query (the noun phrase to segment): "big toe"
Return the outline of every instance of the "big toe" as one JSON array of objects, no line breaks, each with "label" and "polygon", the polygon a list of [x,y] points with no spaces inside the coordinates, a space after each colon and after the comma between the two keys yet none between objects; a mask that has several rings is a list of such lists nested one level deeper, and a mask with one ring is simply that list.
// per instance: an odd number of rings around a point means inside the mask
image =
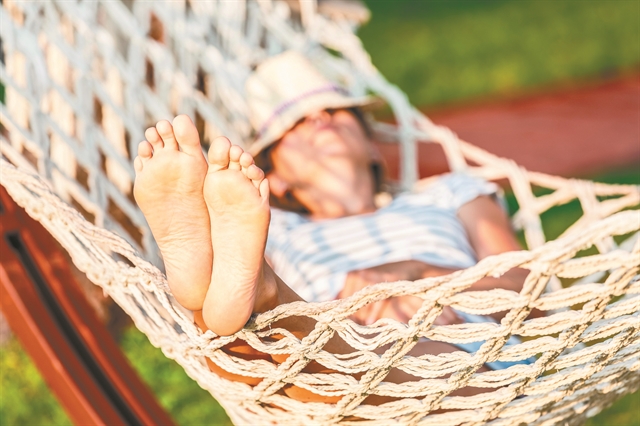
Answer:
[{"label": "big toe", "polygon": [[186,115],[178,115],[173,121],[173,132],[181,150],[190,155],[201,155],[202,151],[200,144],[200,138],[197,130],[191,119]]},{"label": "big toe", "polygon": [[208,154],[208,158],[210,165],[210,171],[216,171],[220,170],[225,169],[229,166],[229,158],[231,143],[228,138],[224,137],[218,137],[214,139],[209,148]]}]

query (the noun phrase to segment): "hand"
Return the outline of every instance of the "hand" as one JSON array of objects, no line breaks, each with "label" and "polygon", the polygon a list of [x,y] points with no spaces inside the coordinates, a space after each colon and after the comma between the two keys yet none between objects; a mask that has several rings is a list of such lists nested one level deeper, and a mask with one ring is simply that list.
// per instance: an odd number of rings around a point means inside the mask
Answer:
[{"label": "hand", "polygon": [[[379,283],[406,280],[412,281],[427,277],[444,275],[453,272],[453,269],[442,268],[426,264],[420,261],[408,260],[378,266],[361,270],[351,271],[347,276],[344,286],[337,298],[345,298],[370,285]],[[381,318],[391,318],[407,323],[423,303],[422,299],[414,296],[402,296],[394,298],[389,298],[363,307],[352,316],[353,320],[361,324],[370,324]],[[441,325],[459,323],[460,321],[451,309],[446,306],[442,314],[436,319],[435,324]]]},{"label": "hand", "polygon": [[[403,280],[415,280],[421,278],[423,267],[421,262],[413,261],[402,261],[360,270],[352,271],[347,275],[344,287],[337,297],[342,298],[347,297],[368,286],[383,282],[391,282]],[[408,314],[403,311],[401,307],[411,310],[414,306],[419,304],[421,300],[409,300],[405,301],[405,306],[401,306],[395,298],[389,298],[378,302],[369,304],[357,311],[352,317],[353,320],[361,324],[370,324],[381,318],[383,312],[387,312],[387,317],[390,311],[396,314],[392,316],[399,320],[405,320]],[[410,307],[406,305],[408,302],[412,302]],[[411,299],[418,299],[414,297],[407,296]]]},{"label": "hand", "polygon": [[408,280],[413,281],[421,278],[424,271],[428,265],[418,261],[409,260],[382,265],[365,269],[353,271],[349,272],[345,281],[345,284],[339,295],[339,298],[347,297],[370,285],[385,282],[391,282],[403,280]]}]

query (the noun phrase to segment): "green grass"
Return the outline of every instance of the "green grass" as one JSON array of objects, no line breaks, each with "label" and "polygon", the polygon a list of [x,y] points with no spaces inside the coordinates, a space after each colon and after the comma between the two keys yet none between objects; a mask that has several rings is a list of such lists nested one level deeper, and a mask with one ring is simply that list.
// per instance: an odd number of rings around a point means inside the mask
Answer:
[{"label": "green grass", "polygon": [[35,366],[17,341],[13,339],[0,348],[0,426],[17,426],[28,425],[32,426],[49,425],[73,425],[66,414],[52,394]]},{"label": "green grass", "polygon": [[172,416],[178,425],[232,425],[223,409],[212,396],[186,375],[183,369],[178,364],[164,356],[161,351],[150,344],[146,336],[133,327],[125,332],[121,344],[124,353],[143,379],[147,383],[157,396],[160,403]]},{"label": "green grass", "polygon": [[640,391],[625,396],[617,401],[610,407],[599,414],[591,418],[586,422],[585,426],[640,426]]},{"label": "green grass", "polygon": [[[210,425],[215,426],[232,425],[222,408],[209,394],[190,379],[178,364],[164,356],[161,351],[151,345],[145,335],[132,326],[125,332],[121,343],[121,347],[126,356],[142,378],[154,392],[159,402],[171,415],[178,425]],[[16,339],[12,339],[8,344],[0,348],[0,426],[51,426],[74,425],[47,386],[37,369]]]},{"label": "green grass", "polygon": [[640,62],[640,3],[636,0],[513,0],[509,1],[447,0],[364,0],[372,12],[372,20],[359,30],[359,34],[374,63],[390,82],[398,85],[409,97],[413,104],[421,107],[517,93],[541,87],[586,79],[590,80],[638,69]]}]

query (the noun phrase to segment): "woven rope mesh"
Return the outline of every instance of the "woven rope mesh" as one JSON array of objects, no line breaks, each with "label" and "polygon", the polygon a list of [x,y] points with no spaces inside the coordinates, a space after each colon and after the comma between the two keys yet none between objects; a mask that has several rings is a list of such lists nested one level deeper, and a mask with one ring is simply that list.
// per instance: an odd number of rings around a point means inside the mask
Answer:
[{"label": "woven rope mesh", "polygon": [[[54,235],[72,256],[74,263],[131,315],[137,327],[223,405],[235,424],[327,424],[336,423],[450,425],[579,424],[640,384],[640,241],[639,187],[567,179],[526,171],[508,159],[499,158],[463,141],[446,128],[435,125],[410,105],[405,95],[378,73],[354,33],[360,12],[295,1],[128,2],[4,1],[0,11],[0,31],[3,55],[0,79],[6,90],[6,102],[0,106],[1,181],[13,198]],[[262,59],[287,49],[299,49],[356,96],[371,92],[387,100],[396,115],[398,125],[377,124],[378,137],[402,143],[402,187],[409,188],[416,179],[416,143],[439,143],[444,149],[451,169],[507,183],[515,194],[519,208],[513,219],[515,227],[523,231],[529,250],[489,257],[471,268],[449,276],[371,286],[347,299],[315,304],[294,303],[254,317],[245,329],[233,336],[221,338],[198,330],[190,316],[170,296],[155,243],[131,195],[133,177],[132,155],[146,125],[183,112],[193,117],[205,143],[222,133],[238,143],[252,137],[242,94],[244,79]],[[348,318],[366,304],[401,295],[416,295],[425,301],[407,324],[386,319],[364,327]],[[461,292],[483,277],[498,276],[515,266],[531,270],[521,294],[498,289],[484,292]],[[555,240],[548,242],[539,217],[577,199],[584,214]],[[463,352],[415,357],[407,355],[421,337],[452,344],[487,340],[476,353]],[[445,305],[474,315],[509,311],[500,324],[433,325]],[[291,354],[283,364],[236,358],[218,349],[239,338],[266,354]],[[312,333],[301,339],[271,325],[289,316],[308,316],[318,321]],[[291,384],[322,395],[342,397],[338,403],[305,403],[286,397],[281,390]],[[358,351],[348,356],[331,354],[322,348],[336,332]],[[228,372],[258,379],[255,386],[223,379],[209,371],[204,356]],[[517,364],[503,370],[476,372],[485,362],[522,360],[536,356],[534,364]],[[397,385],[384,381],[391,367],[412,374],[417,379]],[[302,371],[313,360],[336,372],[332,374],[310,374]],[[368,395],[398,397],[395,401],[376,406],[362,403]],[[469,385],[487,390],[475,396],[451,396],[452,392]],[[546,318],[526,319],[533,307],[547,312]],[[522,336],[522,344],[504,346],[510,335]]]}]

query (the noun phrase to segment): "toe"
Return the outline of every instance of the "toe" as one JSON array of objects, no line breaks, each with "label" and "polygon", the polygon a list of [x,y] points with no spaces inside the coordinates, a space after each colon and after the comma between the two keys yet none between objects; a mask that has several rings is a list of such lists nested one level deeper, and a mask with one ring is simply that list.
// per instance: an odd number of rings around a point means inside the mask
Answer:
[{"label": "toe", "polygon": [[143,168],[143,164],[142,160],[140,156],[136,156],[134,160],[134,168],[136,172],[137,173],[141,172]]},{"label": "toe", "polygon": [[248,179],[252,180],[252,181],[256,187],[258,189],[261,182],[264,177],[264,172],[259,167],[254,164],[250,165],[247,169],[246,175]]},{"label": "toe", "polygon": [[186,115],[178,115],[173,121],[173,130],[177,141],[181,150],[187,154],[192,155],[202,155],[202,149],[200,144],[200,140],[198,132],[191,119]]},{"label": "toe", "polygon": [[175,137],[174,133],[173,128],[170,122],[166,120],[160,120],[156,125],[157,131],[162,139],[165,148],[173,149],[178,150],[178,144]]},{"label": "toe", "polygon": [[143,162],[148,160],[152,157],[153,153],[153,149],[151,144],[147,141],[143,141],[139,143],[138,148],[138,155],[141,159]]},{"label": "toe", "polygon": [[145,163],[152,158],[153,154],[153,148],[150,142],[146,141],[141,141],[138,146],[138,155],[134,160],[134,168],[136,172],[141,172]]},{"label": "toe", "polygon": [[269,194],[269,185],[268,178],[267,180],[266,178],[261,181],[258,189],[261,197],[264,201],[268,204],[270,192]]},{"label": "toe", "polygon": [[209,148],[208,154],[208,158],[210,165],[210,171],[217,171],[222,169],[226,169],[229,165],[229,157],[230,153],[231,143],[226,137],[219,137],[214,139]]},{"label": "toe", "polygon": [[247,152],[243,152],[240,157],[239,160],[240,165],[244,168],[248,168],[255,163],[252,155]]},{"label": "toe", "polygon": [[158,133],[157,129],[154,127],[149,127],[145,132],[145,137],[150,144],[151,144],[154,150],[161,149],[164,145],[162,139]]},{"label": "toe", "polygon": [[242,148],[236,145],[232,145],[230,149],[229,156],[229,160],[230,160],[228,169],[232,170],[241,170],[240,159],[240,158],[244,152]]}]

